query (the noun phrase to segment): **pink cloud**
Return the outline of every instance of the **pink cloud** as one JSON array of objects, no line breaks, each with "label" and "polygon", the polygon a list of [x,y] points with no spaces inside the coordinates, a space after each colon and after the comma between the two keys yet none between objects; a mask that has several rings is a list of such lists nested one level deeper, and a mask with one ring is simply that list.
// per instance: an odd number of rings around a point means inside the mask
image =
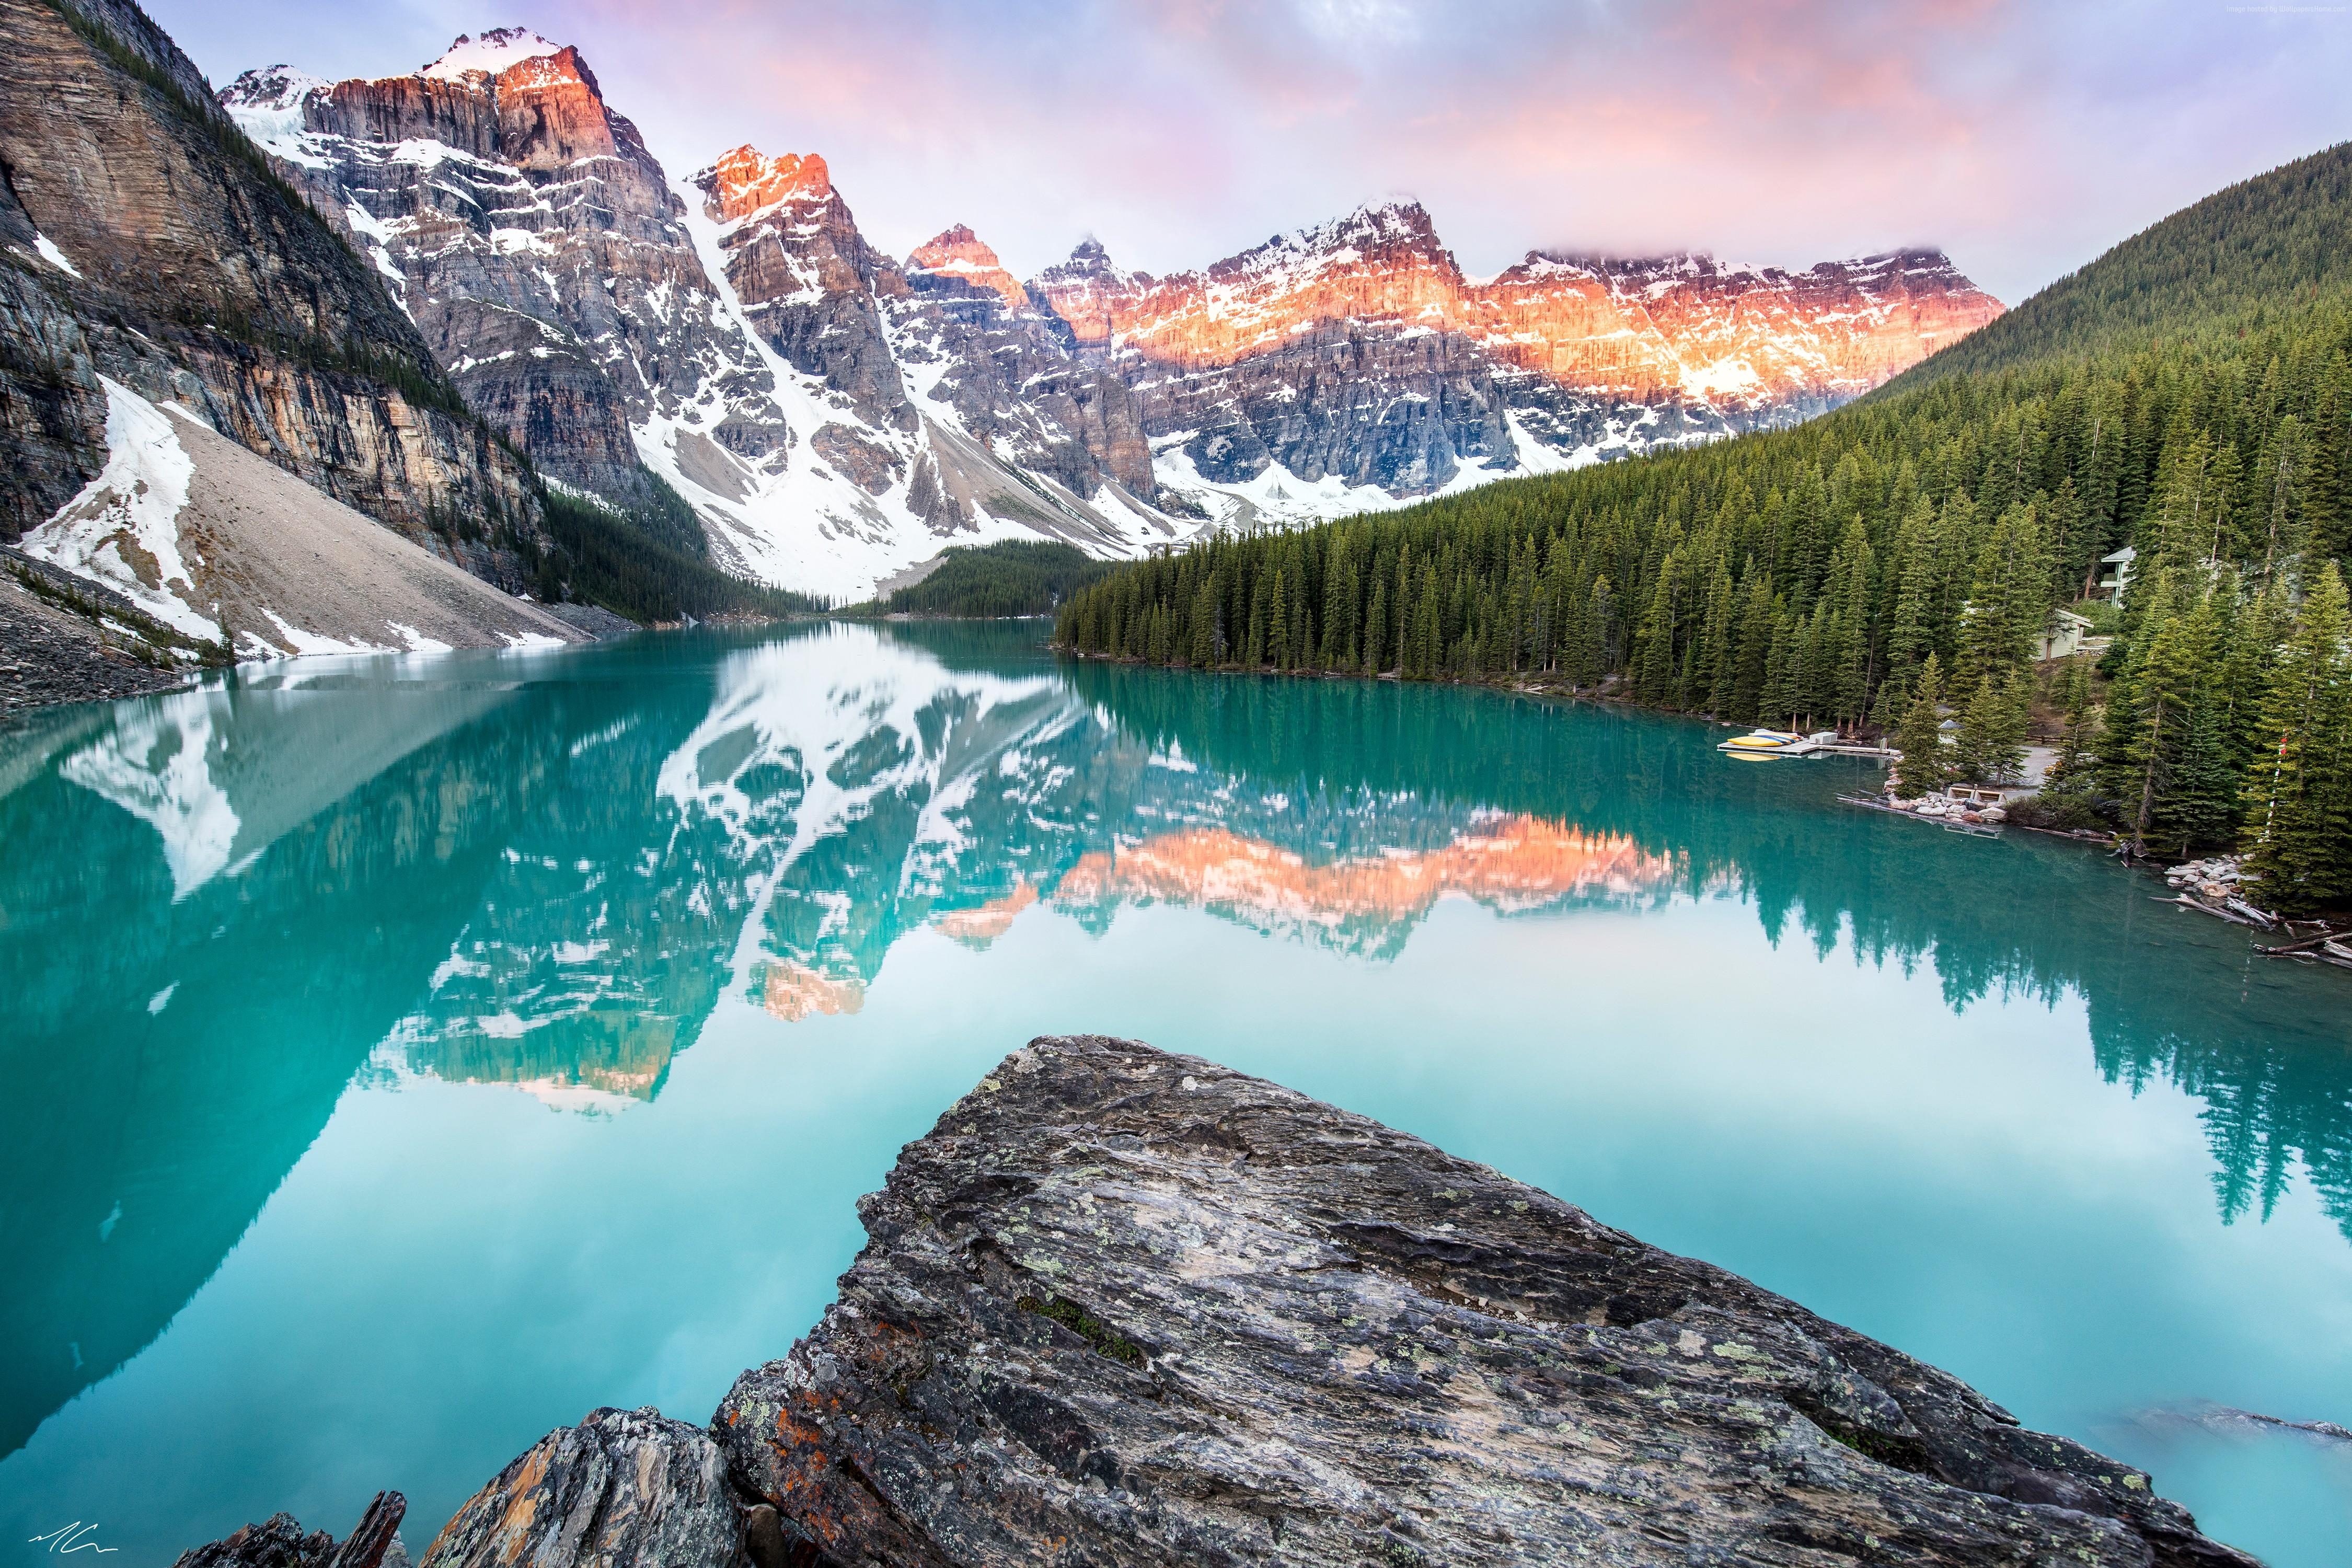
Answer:
[{"label": "pink cloud", "polygon": [[1941,243],[1979,279],[2011,300],[2204,192],[2346,135],[2352,118],[2336,86],[2352,62],[2352,17],[2150,10],[2120,19],[2111,5],[2064,0],[1017,0],[984,6],[945,0],[751,4],[744,0],[580,0],[559,15],[482,16],[469,0],[406,0],[358,30],[289,0],[149,0],[217,79],[274,58],[338,75],[413,68],[458,31],[518,19],[576,43],[676,175],[747,140],[771,152],[821,152],[871,238],[899,254],[956,220],[969,223],[1023,275],[1095,231],[1125,264],[1171,271],[1390,193],[1420,196],[1469,268],[1493,270],[1537,245],[1626,251],[1690,247],[1788,266],[1902,243]]}]

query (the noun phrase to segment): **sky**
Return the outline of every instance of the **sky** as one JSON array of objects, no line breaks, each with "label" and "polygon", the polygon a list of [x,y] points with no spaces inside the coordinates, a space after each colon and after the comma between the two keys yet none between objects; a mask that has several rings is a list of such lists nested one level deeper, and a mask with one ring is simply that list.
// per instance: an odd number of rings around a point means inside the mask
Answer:
[{"label": "sky", "polygon": [[1941,247],[1976,282],[2011,303],[2201,195],[2352,136],[2352,0],[2343,4],[2132,3],[2121,0],[488,0],[489,11],[465,0],[143,0],[216,84],[250,66],[284,62],[327,78],[404,74],[438,56],[457,35],[517,23],[581,49],[613,107],[636,122],[673,178],[740,144],[823,155],[868,239],[900,257],[952,222],[969,223],[1024,278],[1096,236],[1119,265],[1160,273],[1192,268],[1371,200],[1418,198],[1467,272],[1491,274],[1537,248],[1631,256],[1685,249],[1785,268],[1915,244]]}]

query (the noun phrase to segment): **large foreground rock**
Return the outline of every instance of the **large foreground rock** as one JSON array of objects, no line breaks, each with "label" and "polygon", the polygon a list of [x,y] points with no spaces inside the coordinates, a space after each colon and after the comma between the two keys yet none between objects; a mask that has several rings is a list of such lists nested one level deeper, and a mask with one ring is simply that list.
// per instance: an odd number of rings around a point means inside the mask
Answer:
[{"label": "large foreground rock", "polygon": [[[947,1113],[859,1208],[870,1238],[818,1327],[785,1358],[743,1374],[706,1431],[645,1411],[604,1410],[542,1440],[465,1505],[426,1553],[423,1568],[809,1568],[1317,1564],[1394,1568],[1566,1563],[1801,1568],[2003,1564],[2049,1568],[2259,1568],[2151,1493],[2147,1477],[2062,1438],[2033,1433],[1959,1381],[1710,1266],[1664,1253],[1491,1170],[1274,1085],[1137,1043],[1090,1037],[1033,1041]],[[324,1550],[281,1516],[276,1553],[219,1553],[183,1568],[318,1568]]]},{"label": "large foreground rock", "polygon": [[713,1423],[739,1482],[841,1564],[1533,1563],[2243,1564],[2252,1560],[2201,1537],[2185,1510],[2152,1497],[2146,1477],[2064,1439],[2032,1433],[1960,1382],[1713,1267],[1664,1253],[1496,1172],[1269,1083],[1132,1042],[1086,1037],[1034,1041],[950,1110],[859,1207],[870,1238],[818,1328],[786,1358],[744,1374]]}]

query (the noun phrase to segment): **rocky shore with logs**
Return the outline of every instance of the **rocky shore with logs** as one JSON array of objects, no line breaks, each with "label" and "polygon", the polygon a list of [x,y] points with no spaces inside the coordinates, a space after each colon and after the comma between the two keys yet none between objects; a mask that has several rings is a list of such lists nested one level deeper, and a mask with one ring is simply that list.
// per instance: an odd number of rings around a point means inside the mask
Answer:
[{"label": "rocky shore with logs", "polygon": [[[1707,1264],[1667,1254],[1491,1169],[1263,1080],[1129,1040],[1042,1037],[1011,1055],[914,1144],[858,1210],[869,1237],[820,1323],[785,1356],[743,1373],[706,1427],[646,1411],[602,1410],[541,1440],[464,1505],[421,1555],[422,1568],[623,1568],[1140,1564],[1884,1563],[2253,1568],[2129,1468],[2064,1438],[2032,1432],[1962,1382]],[[381,1568],[394,1546],[378,1508],[344,1548],[281,1517],[184,1556],[179,1568]]]}]

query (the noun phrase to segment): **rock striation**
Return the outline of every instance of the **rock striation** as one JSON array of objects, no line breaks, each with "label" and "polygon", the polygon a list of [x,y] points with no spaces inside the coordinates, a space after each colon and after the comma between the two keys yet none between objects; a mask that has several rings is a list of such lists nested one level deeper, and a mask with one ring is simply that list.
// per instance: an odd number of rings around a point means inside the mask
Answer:
[{"label": "rock striation", "polygon": [[1661,1252],[1532,1187],[1271,1083],[1128,1040],[1044,1037],[1013,1053],[913,1145],[859,1212],[870,1237],[820,1324],[784,1358],[744,1373],[706,1432],[648,1412],[602,1411],[546,1438],[467,1502],[425,1555],[425,1568],[512,1563],[799,1568],[1006,1564],[1697,1563],[2254,1568],[2129,1469],[2065,1439],[2032,1432],[1961,1382],[1708,1265]]},{"label": "rock striation", "polygon": [[1246,1562],[1510,1563],[1574,1555],[1609,1561],[2209,1563],[2249,1561],[2199,1536],[2184,1510],[2152,1497],[2145,1477],[2063,1439],[2032,1433],[1960,1382],[1716,1268],[1657,1251],[1549,1195],[1370,1121],[1242,1074],[1123,1040],[1039,1040],[1006,1061],[902,1157],[884,1190],[859,1205],[870,1239],[817,1330],[787,1358],[745,1374],[721,1405],[713,1428],[740,1478],[825,1553],[845,1563]]},{"label": "rock striation", "polygon": [[604,1407],[576,1426],[551,1432],[459,1510],[426,1551],[425,1562],[455,1568],[504,1568],[512,1563],[644,1564],[646,1568],[731,1568],[745,1561],[743,1543],[749,1519],[730,1486],[723,1455],[706,1432],[647,1408],[631,1412]]}]

